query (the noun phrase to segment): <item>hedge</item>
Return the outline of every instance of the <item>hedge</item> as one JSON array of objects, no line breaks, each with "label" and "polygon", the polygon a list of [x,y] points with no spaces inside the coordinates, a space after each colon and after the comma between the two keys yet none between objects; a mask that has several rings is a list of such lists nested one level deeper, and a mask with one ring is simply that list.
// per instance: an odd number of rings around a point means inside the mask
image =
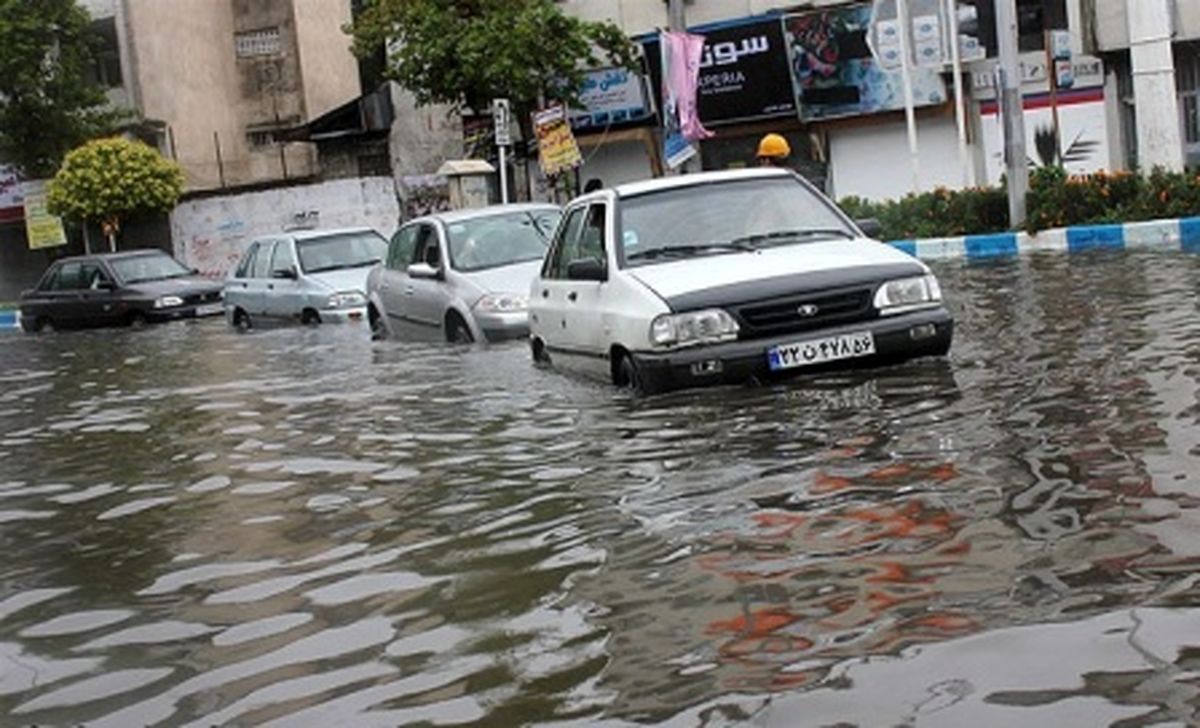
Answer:
[{"label": "hedge", "polygon": [[[1061,167],[1040,167],[1032,171],[1027,206],[1026,230],[1032,233],[1045,229],[1087,224],[1127,222],[1200,216],[1200,176],[1193,173],[1173,173],[1157,169],[1145,176],[1125,172],[1070,175]],[[872,202],[856,197],[843,198],[839,203],[848,214],[856,219],[877,218],[882,226],[881,239],[888,240],[946,237],[1009,231],[1007,189],[1002,185],[997,187],[979,187],[956,191],[943,188],[886,202]]]}]

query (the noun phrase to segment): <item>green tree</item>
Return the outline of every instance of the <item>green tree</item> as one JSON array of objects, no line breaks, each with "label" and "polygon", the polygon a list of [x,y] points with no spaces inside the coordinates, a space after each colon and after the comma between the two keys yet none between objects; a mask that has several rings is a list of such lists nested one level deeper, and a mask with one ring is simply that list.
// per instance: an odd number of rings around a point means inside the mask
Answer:
[{"label": "green tree", "polygon": [[588,22],[563,14],[553,0],[362,0],[360,12],[348,30],[353,35],[355,52],[361,57],[371,57],[382,44],[391,49],[387,75],[414,94],[419,104],[445,103],[457,108],[488,109],[494,97],[510,98],[523,125],[539,100],[570,102],[576,100],[588,69],[605,64],[635,67],[634,47],[620,29],[611,23]]},{"label": "green tree", "polygon": [[184,188],[185,178],[179,165],[165,158],[156,150],[141,142],[116,137],[92,141],[68,153],[62,167],[47,186],[47,205],[50,213],[83,223],[99,222],[103,227],[111,248],[115,250],[115,236],[123,221],[138,214],[170,211],[178,202]]},{"label": "green tree", "polygon": [[15,167],[20,175],[28,179],[42,179],[54,174],[67,151],[89,139],[110,131],[121,116],[109,109],[104,94],[87,79],[93,56],[90,16],[73,0],[0,0],[0,160]]}]

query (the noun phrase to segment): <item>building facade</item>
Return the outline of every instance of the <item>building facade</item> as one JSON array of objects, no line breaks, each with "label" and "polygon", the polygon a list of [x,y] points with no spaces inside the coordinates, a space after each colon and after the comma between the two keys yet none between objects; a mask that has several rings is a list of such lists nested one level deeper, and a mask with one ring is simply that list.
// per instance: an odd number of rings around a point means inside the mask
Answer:
[{"label": "building facade", "polygon": [[361,94],[359,68],[342,27],[351,20],[351,0],[82,0],[94,19],[96,32],[104,41],[96,74],[115,105],[132,109],[138,120],[132,131],[184,166],[189,192],[267,184],[313,177],[317,170],[313,145],[288,141],[285,131],[321,115]]},{"label": "building facade", "polygon": [[[930,14],[948,24],[945,8],[953,7],[963,25],[963,43],[976,49],[964,64],[966,154],[960,157],[953,82],[948,62],[913,70],[919,171],[912,171],[899,72],[878,69],[867,42],[873,4],[868,0],[812,0],[800,3],[765,0],[695,0],[685,3],[687,29],[707,39],[700,80],[700,117],[715,136],[699,143],[702,169],[724,169],[752,164],[757,141],[766,131],[782,133],[794,149],[790,164],[835,197],[896,198],[913,191],[999,182],[1003,167],[1003,146],[994,89],[996,43],[987,26],[995,21],[992,0],[908,0],[911,15]],[[1017,0],[1029,150],[1034,164],[1048,163],[1046,137],[1056,131],[1064,163],[1076,174],[1110,167],[1105,78],[1100,60],[1084,53],[1089,37],[1083,0]],[[576,127],[586,162],[580,175],[613,184],[659,173],[662,159],[645,152],[660,144],[655,127],[659,79],[657,29],[667,25],[667,4],[620,0],[563,0],[562,9],[584,19],[612,21],[643,45],[647,62],[646,96],[653,111],[641,122],[606,120],[603,113]],[[1067,29],[1073,70],[1070,86],[1051,93],[1046,50],[1050,29]],[[943,47],[943,60],[949,61],[949,47]]]}]

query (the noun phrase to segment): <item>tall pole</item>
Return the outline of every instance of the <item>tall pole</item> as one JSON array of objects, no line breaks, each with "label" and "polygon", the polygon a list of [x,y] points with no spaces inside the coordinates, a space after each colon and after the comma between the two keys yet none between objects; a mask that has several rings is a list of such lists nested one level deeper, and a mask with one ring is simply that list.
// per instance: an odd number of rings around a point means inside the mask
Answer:
[{"label": "tall pole", "polygon": [[1026,197],[1029,184],[1023,102],[1021,87],[1022,80],[1019,61],[1017,16],[1014,0],[995,0],[1000,80],[1000,96],[1005,142],[1005,154],[1009,203],[1010,226],[1014,229],[1023,225],[1026,218]]},{"label": "tall pole", "polygon": [[500,178],[501,194],[501,202],[506,205],[509,203],[508,184],[507,157],[506,153],[507,149],[505,145],[500,145],[498,149],[499,153]]},{"label": "tall pole", "polygon": [[897,0],[896,5],[900,30],[901,60],[901,70],[912,177],[912,193],[920,194],[920,163],[915,112],[915,105],[911,73],[912,58],[910,42],[911,22],[907,6],[907,0]]},{"label": "tall pole", "polygon": [[964,93],[964,83],[958,20],[958,0],[945,0],[946,12],[948,20],[955,100],[955,111],[958,140],[958,151],[964,188],[972,187],[974,182],[973,166],[969,158],[966,124],[966,99]]},{"label": "tall pole", "polygon": [[668,29],[672,31],[684,31],[686,28],[686,13],[684,5],[684,0],[668,0]]},{"label": "tall pole", "polygon": [[1056,165],[1063,165],[1060,120],[1057,95],[1058,88],[1057,77],[1057,63],[1052,45],[1053,31],[1047,27],[1044,32],[1044,43],[1046,51],[1046,70],[1048,85],[1050,106],[1052,113],[1053,129],[1055,146],[1054,151],[1054,161]]}]

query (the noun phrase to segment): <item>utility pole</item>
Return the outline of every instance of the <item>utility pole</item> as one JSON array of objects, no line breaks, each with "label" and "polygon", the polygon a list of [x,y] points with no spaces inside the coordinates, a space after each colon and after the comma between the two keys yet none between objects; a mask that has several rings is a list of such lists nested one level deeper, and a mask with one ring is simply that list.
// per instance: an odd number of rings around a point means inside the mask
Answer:
[{"label": "utility pole", "polygon": [[901,71],[911,169],[911,188],[914,195],[919,194],[921,190],[921,169],[918,142],[918,135],[915,114],[915,104],[911,69],[913,62],[911,46],[911,32],[912,24],[906,0],[896,0],[896,9],[900,30],[899,37],[901,52]]},{"label": "utility pole", "polygon": [[999,66],[999,94],[1004,133],[1010,220],[1010,227],[1014,229],[1023,225],[1026,218],[1026,200],[1029,184],[1029,173],[1027,159],[1021,73],[1018,44],[1018,27],[1015,0],[995,0]]},{"label": "utility pole", "polygon": [[686,13],[684,5],[684,0],[667,0],[668,4],[668,29],[672,31],[682,31],[686,30]]}]

